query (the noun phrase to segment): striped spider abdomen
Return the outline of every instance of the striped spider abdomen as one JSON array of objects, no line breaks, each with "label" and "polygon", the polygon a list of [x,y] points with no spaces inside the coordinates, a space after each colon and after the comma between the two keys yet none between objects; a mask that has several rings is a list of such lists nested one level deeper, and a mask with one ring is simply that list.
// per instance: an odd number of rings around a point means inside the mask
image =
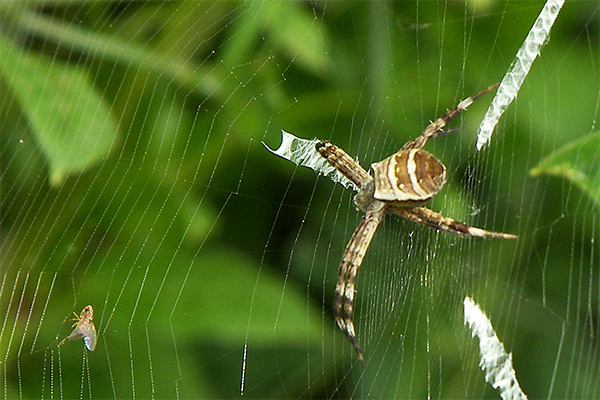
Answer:
[{"label": "striped spider abdomen", "polygon": [[393,204],[397,206],[411,207],[429,200],[437,194],[446,182],[446,170],[443,164],[427,151],[421,149],[401,150],[387,158],[371,165],[375,181],[374,199]]}]

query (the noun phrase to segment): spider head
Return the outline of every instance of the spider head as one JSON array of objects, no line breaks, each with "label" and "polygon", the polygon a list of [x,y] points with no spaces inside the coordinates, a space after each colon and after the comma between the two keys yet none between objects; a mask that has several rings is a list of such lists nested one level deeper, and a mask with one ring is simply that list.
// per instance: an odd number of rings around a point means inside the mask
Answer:
[{"label": "spider head", "polygon": [[374,198],[375,188],[375,182],[373,179],[369,179],[362,185],[360,190],[355,196],[353,200],[354,205],[357,210],[365,212],[369,212],[376,211],[380,209],[384,206],[383,202],[379,201]]}]

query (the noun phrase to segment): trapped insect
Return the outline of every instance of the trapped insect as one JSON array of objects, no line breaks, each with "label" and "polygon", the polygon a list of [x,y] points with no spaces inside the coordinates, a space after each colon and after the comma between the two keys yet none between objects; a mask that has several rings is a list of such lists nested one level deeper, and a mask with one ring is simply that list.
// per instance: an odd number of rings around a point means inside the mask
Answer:
[{"label": "trapped insect", "polygon": [[87,305],[81,312],[79,316],[74,312],[77,322],[73,326],[74,328],[71,333],[60,342],[59,346],[68,340],[75,340],[81,337],[83,337],[84,344],[88,351],[94,351],[96,346],[97,338],[96,330],[93,321],[93,309],[91,305]]},{"label": "trapped insect", "polygon": [[434,197],[446,183],[446,170],[444,165],[431,154],[422,149],[428,139],[450,132],[442,130],[446,124],[469,106],[478,98],[499,85],[495,84],[471,97],[466,99],[427,126],[420,136],[406,143],[398,152],[379,162],[372,164],[369,173],[344,151],[328,141],[319,141],[316,145],[316,151],[344,176],[355,184],[359,191],[354,198],[355,208],[365,213],[344,251],[339,269],[334,299],[333,313],[337,324],[354,347],[360,361],[364,365],[364,352],[358,344],[352,318],[356,275],[378,226],[386,213],[392,213],[409,220],[446,232],[466,237],[479,237],[501,239],[516,239],[517,235],[489,231],[463,224],[420,205]]}]

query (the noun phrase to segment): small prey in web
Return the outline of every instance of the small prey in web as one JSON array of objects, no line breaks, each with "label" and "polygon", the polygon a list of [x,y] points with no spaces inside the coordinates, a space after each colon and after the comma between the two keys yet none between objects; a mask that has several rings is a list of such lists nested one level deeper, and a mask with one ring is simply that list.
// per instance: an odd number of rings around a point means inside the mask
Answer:
[{"label": "small prey in web", "polygon": [[97,338],[96,330],[93,321],[93,309],[91,305],[87,305],[81,312],[79,316],[74,312],[76,322],[73,325],[73,331],[59,343],[59,347],[66,341],[75,340],[82,337],[86,348],[89,351],[94,351],[96,346]]}]

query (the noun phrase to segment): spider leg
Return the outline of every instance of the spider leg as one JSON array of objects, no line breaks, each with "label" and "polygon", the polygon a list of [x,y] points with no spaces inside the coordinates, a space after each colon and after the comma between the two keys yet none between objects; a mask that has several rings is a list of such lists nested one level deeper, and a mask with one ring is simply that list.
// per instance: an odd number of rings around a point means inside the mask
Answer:
[{"label": "spider leg", "polygon": [[389,211],[414,222],[423,224],[433,228],[439,230],[457,235],[468,237],[479,237],[501,239],[517,239],[516,235],[505,233],[489,231],[479,228],[473,227],[451,219],[424,207],[404,208],[395,207],[389,209]]},{"label": "spider leg", "polygon": [[357,272],[363,260],[375,232],[385,213],[385,207],[378,208],[378,210],[366,213],[354,232],[343,254],[338,273],[338,280],[335,291],[333,311],[336,322],[344,334],[353,346],[362,365],[365,366],[363,355],[364,351],[359,346],[357,342],[354,324],[352,320],[354,295],[355,289],[355,280]]},{"label": "spider leg", "polygon": [[455,107],[447,111],[445,114],[429,124],[425,129],[420,136],[413,140],[406,143],[401,150],[420,149],[426,144],[427,140],[440,134],[440,132],[447,123],[457,116],[460,112],[465,110],[477,99],[488,92],[496,88],[499,84],[497,83],[492,85],[473,96],[463,100]]},{"label": "spider leg", "polygon": [[317,152],[342,174],[351,181],[359,188],[363,188],[365,184],[373,179],[363,167],[342,149],[335,145],[327,141],[319,141],[315,147]]}]

